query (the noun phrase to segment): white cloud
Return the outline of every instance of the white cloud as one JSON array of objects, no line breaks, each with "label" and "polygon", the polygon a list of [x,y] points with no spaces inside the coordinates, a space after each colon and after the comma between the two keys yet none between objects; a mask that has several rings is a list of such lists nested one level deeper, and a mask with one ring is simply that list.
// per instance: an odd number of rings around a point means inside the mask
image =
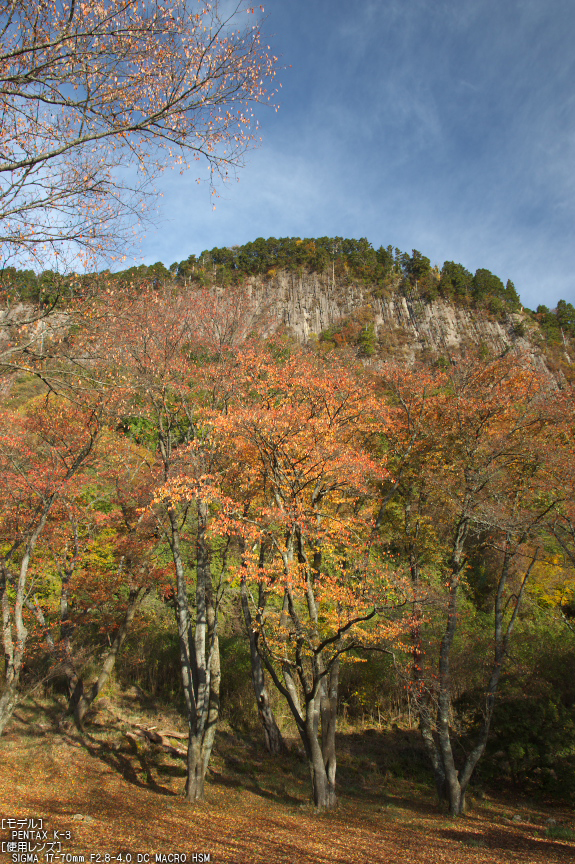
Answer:
[{"label": "white cloud", "polygon": [[340,0],[290,1],[271,0],[266,6],[268,32],[278,29],[274,47],[293,68],[284,72],[280,113],[260,112],[263,134],[261,150],[248,154],[240,183],[224,188],[213,213],[208,189],[194,185],[192,176],[162,178],[164,220],[157,231],[149,230],[143,248],[146,260],[174,261],[213,246],[245,242],[259,236],[368,236],[374,242],[419,249],[436,263],[457,259],[471,270],[485,266],[505,279],[512,278],[528,305],[551,304],[560,296],[574,300],[571,274],[575,271],[572,232],[575,202],[575,97],[573,93],[575,9],[565,0],[510,0],[502,5],[498,0],[410,0],[362,1],[351,8]]}]

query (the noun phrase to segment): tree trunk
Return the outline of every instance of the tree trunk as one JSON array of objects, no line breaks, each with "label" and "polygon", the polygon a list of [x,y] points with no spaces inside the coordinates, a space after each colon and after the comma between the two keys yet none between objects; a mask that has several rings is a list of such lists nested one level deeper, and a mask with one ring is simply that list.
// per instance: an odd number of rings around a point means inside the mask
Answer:
[{"label": "tree trunk", "polygon": [[187,774],[185,790],[185,794],[188,801],[193,802],[203,802],[205,799],[205,775],[206,771],[204,767],[209,759],[210,753],[206,753],[198,736],[193,734],[193,730],[190,731],[187,754]]},{"label": "tree trunk", "polygon": [[18,702],[18,679],[14,678],[10,683],[6,685],[1,697],[0,698],[0,737],[3,733],[5,727],[11,718]]},{"label": "tree trunk", "polygon": [[[266,747],[270,754],[277,755],[286,750],[285,744],[272,709],[268,691],[266,686],[263,665],[258,649],[258,632],[254,630],[245,578],[243,578],[241,584],[241,595],[242,609],[250,646],[251,675],[259,716],[263,727]],[[260,585],[260,607],[264,599]]]},{"label": "tree trunk", "polygon": [[24,624],[23,609],[27,601],[27,579],[29,567],[39,538],[46,524],[50,511],[64,484],[74,476],[90,453],[96,441],[96,436],[92,434],[87,442],[74,459],[57,491],[54,491],[44,499],[41,508],[37,511],[36,522],[24,545],[24,551],[16,584],[13,610],[8,592],[8,579],[7,563],[13,551],[20,545],[20,541],[16,542],[0,561],[0,588],[2,615],[2,635],[5,660],[5,687],[0,703],[0,736],[11,717],[17,703],[19,682],[24,660],[28,631]]},{"label": "tree trunk", "polygon": [[459,585],[459,573],[452,573],[450,585],[450,594],[447,617],[446,629],[440,646],[439,665],[439,685],[437,719],[437,729],[442,766],[445,774],[445,786],[451,815],[459,815],[462,811],[464,804],[462,797],[453,751],[449,726],[451,703],[450,653],[457,626],[457,596]]},{"label": "tree trunk", "polygon": [[14,643],[12,632],[12,619],[9,594],[8,593],[8,575],[4,562],[1,569],[1,596],[3,643],[5,670],[5,683],[3,692],[0,698],[0,736],[11,717],[17,702],[20,669],[16,667]]},{"label": "tree trunk", "polygon": [[454,782],[448,785],[448,802],[450,815],[455,816],[459,816],[465,814],[465,801],[466,787],[465,789],[461,786],[457,777],[456,777]]},{"label": "tree trunk", "polygon": [[197,505],[198,519],[198,529],[196,547],[196,609],[195,632],[189,627],[190,653],[194,662],[193,673],[196,709],[192,724],[188,752],[188,774],[186,784],[186,797],[191,802],[204,801],[205,776],[212,750],[219,713],[220,668],[219,645],[207,533],[209,514],[207,502],[199,500]]},{"label": "tree trunk", "polygon": [[99,694],[105,686],[113,670],[119,653],[124,642],[137,610],[143,599],[149,592],[148,588],[141,587],[130,590],[128,606],[123,620],[115,635],[110,648],[105,658],[98,678],[90,687],[87,692],[81,677],[76,684],[68,708],[68,714],[73,712],[75,721],[79,729],[83,729],[85,715]]},{"label": "tree trunk", "polygon": [[[487,684],[482,724],[475,745],[468,753],[461,768],[456,769],[449,725],[449,717],[451,705],[450,653],[457,624],[457,600],[464,534],[460,532],[454,550],[446,628],[441,644],[439,662],[439,688],[437,710],[437,741],[433,734],[428,702],[424,695],[419,704],[420,729],[433,766],[438,794],[441,801],[447,801],[450,814],[454,816],[462,815],[465,811],[465,797],[472,775],[486,748],[501,673],[508,654],[510,640],[519,611],[526,585],[538,556],[537,548],[523,577],[519,591],[515,596],[511,614],[506,626],[503,619],[508,602],[505,598],[505,590],[509,576],[510,565],[528,534],[522,535],[514,549],[511,548],[511,538],[507,534],[504,555],[495,603],[494,638],[494,656],[490,678]],[[417,683],[421,670],[419,649],[415,640],[414,657],[414,679]]]},{"label": "tree trunk", "polygon": [[322,738],[322,756],[328,782],[333,798],[333,803],[327,806],[333,806],[335,802],[335,787],[337,762],[336,757],[336,726],[340,660],[336,657],[327,675],[322,679],[320,708],[321,712]]},{"label": "tree trunk", "polygon": [[65,659],[61,667],[62,672],[66,678],[69,698],[71,702],[75,690],[78,684],[79,676],[72,652],[72,637],[74,628],[70,618],[69,597],[70,583],[76,564],[80,557],[79,548],[78,529],[77,524],[73,521],[74,541],[74,553],[72,557],[68,558],[65,564],[61,569],[60,620],[60,642],[64,650]]},{"label": "tree trunk", "polygon": [[408,497],[404,504],[405,533],[407,540],[406,549],[409,561],[410,577],[414,593],[410,631],[412,647],[412,672],[413,692],[419,720],[419,727],[425,747],[433,769],[437,795],[440,802],[446,801],[447,795],[446,777],[441,752],[435,739],[430,709],[431,696],[426,685],[424,669],[425,655],[422,638],[422,623],[423,619],[420,596],[420,561],[417,540],[420,528],[418,513],[413,520],[411,501]]},{"label": "tree trunk", "polygon": [[328,773],[329,770],[324,761],[322,750],[315,728],[315,719],[308,716],[305,727],[305,732],[302,736],[307,754],[312,785],[314,804],[319,809],[331,809],[335,807],[337,802],[335,790],[335,763],[332,763],[332,771]]},{"label": "tree trunk", "polygon": [[266,748],[271,755],[278,755],[287,750],[280,730],[275,718],[263,676],[263,670],[257,650],[255,655],[252,654],[252,678],[260,720],[264,731],[264,737]]},{"label": "tree trunk", "polygon": [[46,523],[49,512],[55,497],[55,493],[46,500],[37,524],[26,544],[16,584],[14,603],[12,609],[8,590],[9,576],[5,557],[1,564],[0,583],[2,618],[2,633],[5,662],[5,688],[0,701],[0,736],[11,718],[17,703],[19,682],[24,660],[28,631],[24,623],[23,610],[26,602],[27,578],[29,567],[37,541]]},{"label": "tree trunk", "polygon": [[469,521],[464,512],[460,518],[455,532],[452,550],[449,583],[449,593],[445,631],[441,642],[439,656],[437,726],[439,751],[441,755],[441,763],[445,778],[445,789],[451,815],[460,815],[463,811],[465,789],[461,787],[454,757],[449,726],[451,703],[451,671],[450,667],[451,651],[458,623],[458,597],[461,573],[464,565],[464,544],[468,533]]},{"label": "tree trunk", "polygon": [[197,501],[198,529],[196,547],[196,592],[195,623],[191,619],[185,570],[181,551],[178,518],[174,509],[169,506],[168,513],[171,527],[170,544],[176,571],[177,590],[176,603],[180,649],[181,672],[187,711],[189,732],[187,758],[186,799],[191,802],[203,801],[205,792],[205,777],[212,751],[219,714],[220,668],[219,639],[217,629],[217,607],[214,599],[207,532],[209,512],[207,502]]}]

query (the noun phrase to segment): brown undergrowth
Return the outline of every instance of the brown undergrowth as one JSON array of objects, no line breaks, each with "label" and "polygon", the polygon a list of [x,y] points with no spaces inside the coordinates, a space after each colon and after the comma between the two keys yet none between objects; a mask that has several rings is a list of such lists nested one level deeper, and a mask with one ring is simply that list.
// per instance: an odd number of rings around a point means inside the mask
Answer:
[{"label": "brown undergrowth", "polygon": [[[427,786],[417,779],[417,751],[408,731],[399,732],[393,747],[386,751],[377,729],[368,734],[349,733],[340,735],[339,807],[332,813],[317,814],[309,803],[308,769],[295,743],[290,754],[277,758],[268,757],[262,748],[224,728],[219,736],[209,778],[206,803],[192,808],[181,798],[185,772],[182,758],[146,738],[141,730],[183,732],[179,715],[156,710],[133,694],[111,702],[102,700],[84,736],[61,719],[61,705],[29,700],[18,708],[12,725],[0,743],[0,782],[2,819],[41,818],[47,831],[71,832],[62,842],[60,861],[91,864],[118,864],[131,858],[132,864],[175,861],[155,856],[186,855],[187,862],[207,860],[221,864],[252,864],[350,864],[354,862],[481,864],[564,862],[575,860],[575,843],[549,837],[545,822],[552,817],[559,825],[571,826],[571,813],[514,799],[486,797],[472,801],[468,816],[454,821],[440,810]],[[402,746],[413,751],[413,774],[399,778],[385,767],[392,751]],[[176,750],[186,744],[175,735],[170,740]],[[9,839],[5,821],[1,840]],[[0,860],[13,860],[5,851]]]}]

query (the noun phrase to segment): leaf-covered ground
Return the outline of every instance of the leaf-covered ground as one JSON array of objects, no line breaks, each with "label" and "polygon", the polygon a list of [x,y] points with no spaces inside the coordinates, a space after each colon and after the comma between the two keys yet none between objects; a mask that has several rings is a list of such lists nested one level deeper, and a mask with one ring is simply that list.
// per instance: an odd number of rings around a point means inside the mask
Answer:
[{"label": "leaf-covered ground", "polygon": [[[296,753],[274,760],[230,732],[221,734],[209,779],[206,804],[190,808],[180,795],[183,785],[183,761],[136,737],[126,737],[132,723],[174,730],[174,717],[132,714],[124,721],[104,708],[84,737],[30,703],[18,708],[17,717],[0,743],[1,818],[41,817],[50,837],[53,831],[69,831],[72,839],[62,842],[63,861],[90,861],[94,864],[123,861],[131,854],[133,864],[156,860],[156,854],[185,853],[188,861],[205,860],[222,864],[257,862],[272,864],[348,864],[354,862],[479,864],[565,862],[575,859],[575,843],[550,839],[545,833],[545,821],[552,817],[560,824],[569,825],[572,814],[506,798],[476,800],[466,818],[453,820],[439,810],[429,792],[407,778],[400,780],[378,772],[376,762],[358,751],[358,736],[341,737],[340,806],[335,813],[318,815],[309,804],[305,764]],[[9,839],[5,826],[0,840]],[[0,861],[12,858],[4,852]],[[380,744],[374,736],[372,749]]]}]

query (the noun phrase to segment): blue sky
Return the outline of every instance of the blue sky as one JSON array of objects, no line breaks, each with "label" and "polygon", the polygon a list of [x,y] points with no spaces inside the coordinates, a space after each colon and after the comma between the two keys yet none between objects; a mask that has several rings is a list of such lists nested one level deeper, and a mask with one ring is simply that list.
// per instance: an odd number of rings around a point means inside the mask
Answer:
[{"label": "blue sky", "polygon": [[482,266],[515,283],[525,305],[534,308],[540,303],[553,307],[560,297],[575,302],[575,4],[570,0],[357,0],[352,4],[338,0],[267,0],[264,28],[274,53],[281,55],[279,110],[258,109],[262,139],[259,149],[249,152],[238,180],[220,188],[214,211],[207,185],[197,185],[193,171],[186,175],[168,172],[159,181],[163,196],[158,224],[144,227],[140,260],[169,264],[215,246],[241,244],[261,236],[322,236],[367,237],[375,246],[391,244],[409,252],[415,247],[441,267],[444,260],[458,261],[472,271]]}]

